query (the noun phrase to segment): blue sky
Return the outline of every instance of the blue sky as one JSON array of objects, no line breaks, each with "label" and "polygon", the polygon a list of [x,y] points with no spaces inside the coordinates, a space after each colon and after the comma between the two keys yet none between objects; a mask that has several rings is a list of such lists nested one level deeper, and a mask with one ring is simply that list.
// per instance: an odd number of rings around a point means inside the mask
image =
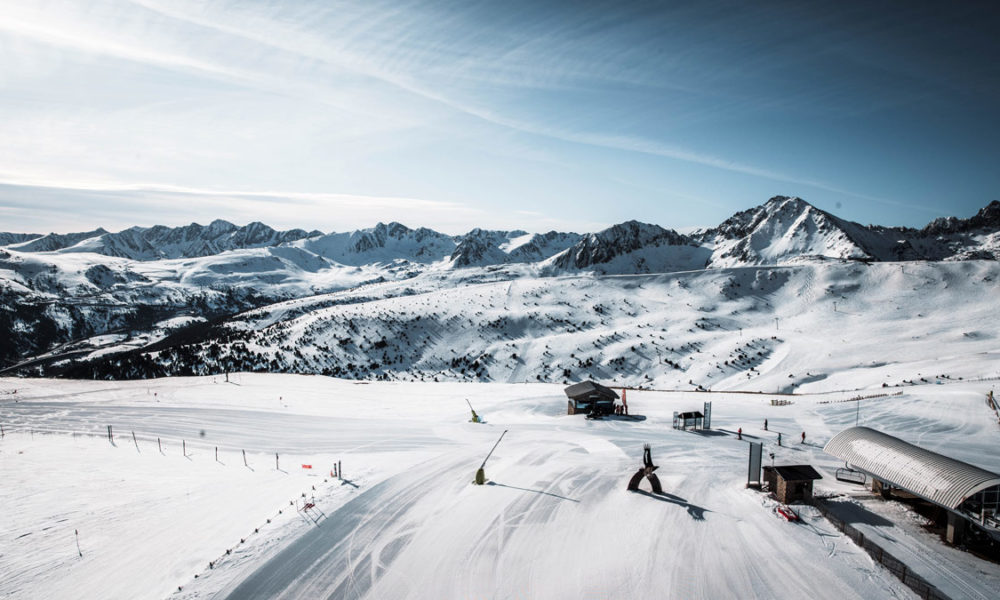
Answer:
[{"label": "blue sky", "polygon": [[796,195],[839,216],[864,223],[921,226],[939,215],[969,216],[1000,195],[1000,11],[992,3],[850,2],[828,3],[737,3],[471,1],[401,2],[133,0],[35,1],[0,4],[0,230],[42,232],[228,220],[238,223],[259,220],[276,227],[343,231],[391,220],[457,234],[473,228],[592,231],[630,218],[680,229],[711,225],[776,195]]}]

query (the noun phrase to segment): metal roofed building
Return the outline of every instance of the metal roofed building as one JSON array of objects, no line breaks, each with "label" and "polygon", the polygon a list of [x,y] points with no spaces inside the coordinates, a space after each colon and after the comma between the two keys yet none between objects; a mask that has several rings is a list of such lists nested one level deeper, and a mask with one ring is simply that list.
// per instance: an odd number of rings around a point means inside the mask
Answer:
[{"label": "metal roofed building", "polygon": [[823,451],[843,460],[853,468],[865,472],[873,478],[873,489],[887,485],[901,489],[949,511],[948,528],[948,540],[953,543],[961,536],[961,524],[952,515],[957,515],[977,523],[1000,537],[1000,475],[981,468],[919,447],[897,438],[866,427],[853,427],[836,434],[826,445]]}]

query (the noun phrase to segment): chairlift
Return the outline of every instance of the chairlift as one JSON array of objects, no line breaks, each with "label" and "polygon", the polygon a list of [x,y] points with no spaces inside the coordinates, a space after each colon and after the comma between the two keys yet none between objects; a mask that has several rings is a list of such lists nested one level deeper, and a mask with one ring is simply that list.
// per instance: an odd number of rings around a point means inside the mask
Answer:
[{"label": "chairlift", "polygon": [[845,467],[839,468],[835,471],[835,478],[840,481],[862,485],[865,485],[867,477],[863,472],[855,470],[845,464]]}]

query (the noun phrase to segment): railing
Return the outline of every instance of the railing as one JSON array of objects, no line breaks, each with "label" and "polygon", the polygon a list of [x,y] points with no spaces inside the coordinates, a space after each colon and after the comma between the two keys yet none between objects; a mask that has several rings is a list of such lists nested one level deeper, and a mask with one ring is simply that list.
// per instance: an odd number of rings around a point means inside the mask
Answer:
[{"label": "railing", "polygon": [[925,600],[952,600],[949,596],[914,572],[904,563],[886,551],[874,541],[865,537],[862,532],[832,514],[823,500],[816,498],[813,503],[819,510],[837,529],[841,531],[856,544],[863,549],[876,561],[887,569],[921,598]]},{"label": "railing", "polygon": [[875,394],[860,396],[862,395],[844,399],[819,401],[818,404],[841,403],[872,399],[879,399],[894,396],[900,396],[904,393],[901,390],[892,394],[886,393]]}]

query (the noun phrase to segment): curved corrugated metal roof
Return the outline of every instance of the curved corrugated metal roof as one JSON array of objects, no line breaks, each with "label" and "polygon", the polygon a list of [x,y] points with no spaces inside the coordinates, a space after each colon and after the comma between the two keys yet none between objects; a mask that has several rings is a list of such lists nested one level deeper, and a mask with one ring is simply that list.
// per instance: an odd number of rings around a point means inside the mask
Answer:
[{"label": "curved corrugated metal roof", "polygon": [[826,444],[824,451],[845,461],[852,466],[884,481],[952,510],[956,510],[963,501],[977,492],[990,487],[1000,485],[1000,475],[961,461],[950,458],[908,443],[900,439],[866,427],[853,427],[840,432]]}]

